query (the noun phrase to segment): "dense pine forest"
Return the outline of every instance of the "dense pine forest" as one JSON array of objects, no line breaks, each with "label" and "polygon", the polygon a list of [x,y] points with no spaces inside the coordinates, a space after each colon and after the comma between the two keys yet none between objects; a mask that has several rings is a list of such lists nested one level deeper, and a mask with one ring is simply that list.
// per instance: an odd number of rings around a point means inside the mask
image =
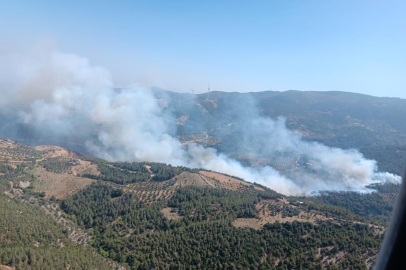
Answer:
[{"label": "dense pine forest", "polygon": [[370,186],[376,191],[365,194],[354,192],[320,192],[317,196],[305,197],[287,197],[260,185],[245,182],[233,176],[157,163],[113,163],[97,159],[65,155],[55,157],[55,150],[46,150],[41,153],[17,144],[0,150],[7,160],[0,164],[0,265],[22,269],[169,269],[370,269],[374,262],[400,186],[392,184]]},{"label": "dense pine forest", "polygon": [[7,265],[14,266],[17,270],[28,269],[95,269],[111,269],[111,266],[101,259],[99,255],[84,247],[73,243],[68,237],[67,232],[63,227],[55,222],[51,217],[47,216],[40,207],[26,203],[19,202],[4,195],[0,195],[0,234],[1,238],[0,245],[0,265]]},{"label": "dense pine forest", "polygon": [[[296,222],[268,224],[259,230],[234,228],[231,223],[236,217],[256,217],[255,205],[260,199],[260,195],[253,193],[242,194],[237,192],[195,187],[180,188],[166,204],[174,208],[183,218],[179,220],[167,220],[160,211],[166,202],[159,202],[146,206],[131,195],[116,196],[121,192],[102,185],[93,185],[61,202],[61,208],[67,213],[75,217],[77,224],[85,228],[94,228],[92,244],[100,253],[117,261],[128,265],[133,269],[312,269],[347,269],[350,264],[352,269],[366,269],[365,260],[369,249],[377,250],[383,235],[376,234],[367,225],[353,223],[337,224],[330,222],[317,224]],[[322,258],[339,256],[344,253],[349,255],[336,266],[333,259],[329,262]]]},{"label": "dense pine forest", "polygon": [[91,161],[98,165],[98,169],[101,175],[96,175],[88,173],[83,174],[84,177],[88,177],[93,179],[102,180],[119,184],[125,184],[139,182],[144,182],[150,180],[159,181],[163,181],[168,180],[184,171],[190,171],[190,169],[183,167],[173,167],[170,165],[158,163],[144,163],[146,162],[138,163],[134,162],[130,163],[126,162],[120,163],[115,162],[113,163],[109,163],[103,160],[98,159],[90,158]]}]

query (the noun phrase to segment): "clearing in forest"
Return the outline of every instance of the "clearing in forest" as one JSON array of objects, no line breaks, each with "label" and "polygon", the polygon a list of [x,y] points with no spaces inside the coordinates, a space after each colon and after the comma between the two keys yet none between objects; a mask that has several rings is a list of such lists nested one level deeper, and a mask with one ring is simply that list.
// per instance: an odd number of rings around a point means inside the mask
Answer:
[{"label": "clearing in forest", "polygon": [[85,174],[88,174],[98,176],[100,175],[97,165],[85,160],[78,159],[77,161],[78,163],[70,168],[70,171],[73,175],[78,176]]},{"label": "clearing in forest", "polygon": [[177,209],[168,207],[164,207],[166,208],[161,209],[161,212],[167,219],[172,220],[177,220],[182,219],[182,215],[181,217],[177,212]]},{"label": "clearing in forest", "polygon": [[69,174],[59,174],[47,171],[43,168],[36,168],[35,175],[37,179],[34,184],[34,190],[37,192],[45,192],[45,198],[50,198],[53,196],[57,199],[62,199],[70,195],[72,195],[94,182],[95,180],[90,179],[76,176]]},{"label": "clearing in forest", "polygon": [[77,158],[78,156],[79,155],[72,151],[71,151],[59,146],[51,145],[39,145],[41,146],[36,146],[34,149],[43,153],[44,158],[49,157],[68,156],[70,157]]},{"label": "clearing in forest", "polygon": [[233,177],[218,173],[214,172],[206,171],[199,171],[199,173],[205,176],[219,181],[224,188],[237,191],[239,186],[242,185],[249,187],[249,186],[253,186],[256,190],[263,191],[265,190],[263,188],[256,185],[255,184],[246,182]]},{"label": "clearing in forest", "polygon": [[[291,205],[285,201],[281,200],[262,200],[256,205],[256,209],[258,214],[258,218],[239,218],[235,219],[232,223],[233,226],[239,228],[247,227],[248,228],[252,228],[258,230],[262,228],[266,224],[271,224],[276,222],[285,223],[291,223],[295,221],[302,222],[309,222],[314,224],[318,220],[327,220],[326,217],[312,212],[304,211],[303,210]],[[296,214],[292,215],[286,214],[287,210],[292,213],[293,209],[297,209]]]},{"label": "clearing in forest", "polygon": [[176,176],[175,177],[176,181],[176,185],[181,187],[190,186],[205,187],[209,185],[209,184],[205,182],[205,181],[199,174],[186,172],[182,172],[180,175]]},{"label": "clearing in forest", "polygon": [[394,205],[396,201],[397,193],[380,193],[381,196],[383,200],[387,202],[388,203],[393,206]]}]

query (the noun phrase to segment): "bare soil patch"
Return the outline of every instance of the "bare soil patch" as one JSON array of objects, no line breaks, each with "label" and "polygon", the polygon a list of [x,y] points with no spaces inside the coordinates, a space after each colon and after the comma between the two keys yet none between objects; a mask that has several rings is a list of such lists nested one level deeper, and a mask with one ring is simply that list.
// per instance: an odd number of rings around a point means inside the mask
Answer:
[{"label": "bare soil patch", "polygon": [[254,218],[238,218],[232,222],[233,226],[238,228],[245,227],[252,228],[258,230],[262,228],[265,224],[272,224],[276,222],[285,223],[291,223],[295,221],[302,222],[306,222],[315,223],[316,219],[316,217],[314,216],[308,215],[296,217],[287,217],[283,218],[281,214],[279,214],[275,216],[266,216],[268,217],[258,219]]},{"label": "bare soil patch", "polygon": [[179,116],[181,117],[177,118],[176,124],[179,125],[184,125],[187,121],[189,118],[189,116],[187,115],[182,115],[184,116]]},{"label": "bare soil patch", "polygon": [[14,270],[17,268],[13,267],[12,267],[4,265],[0,265],[0,270]]},{"label": "bare soil patch", "polygon": [[40,145],[42,146],[37,146],[36,145],[35,150],[39,151],[43,153],[44,157],[49,157],[68,156],[74,158],[78,158],[78,154],[74,153],[76,152],[71,151],[59,146],[51,145]]},{"label": "bare soil patch", "polygon": [[80,177],[75,176],[70,174],[58,174],[46,171],[44,168],[36,168],[35,173],[37,180],[34,185],[34,190],[37,192],[45,192],[45,198],[50,198],[53,196],[58,199],[62,199],[70,195],[72,195],[94,182],[94,180],[86,178]]},{"label": "bare soil patch", "polygon": [[149,171],[150,175],[150,179],[152,179],[155,175],[151,170],[151,166],[147,165],[144,165],[145,168]]},{"label": "bare soil patch", "polygon": [[263,191],[265,190],[263,188],[251,183],[246,182],[233,177],[218,173],[214,172],[204,171],[200,171],[199,173],[207,177],[217,180],[222,184],[223,184],[225,188],[233,190],[239,190],[238,186],[243,185],[249,187],[249,186],[253,186],[256,190]]},{"label": "bare soil patch", "polygon": [[294,216],[290,217],[286,216],[283,216],[282,211],[275,214],[272,214],[269,208],[270,205],[279,205],[285,207],[289,204],[282,200],[263,200],[256,205],[256,209],[258,214],[258,218],[238,218],[232,222],[232,225],[238,228],[246,227],[251,228],[258,230],[262,228],[266,224],[272,224],[276,222],[285,223],[291,223],[295,221],[302,222],[309,222],[315,224],[317,220],[327,220],[326,216],[322,216],[311,212],[307,212],[301,211],[298,216]]},{"label": "bare soil patch", "polygon": [[173,208],[167,207],[161,210],[161,212],[164,216],[170,220],[177,220],[182,219],[182,215],[181,217],[177,212],[177,209]]},{"label": "bare soil patch", "polygon": [[204,103],[209,104],[213,107],[216,108],[218,107],[217,101],[215,100],[207,99],[200,102]]},{"label": "bare soil patch", "polygon": [[70,171],[73,175],[78,176],[85,174],[89,174],[97,176],[98,176],[101,174],[99,173],[97,165],[85,160],[78,159],[78,164],[70,168]]},{"label": "bare soil patch", "polygon": [[19,186],[22,188],[27,188],[32,184],[28,181],[20,181]]}]

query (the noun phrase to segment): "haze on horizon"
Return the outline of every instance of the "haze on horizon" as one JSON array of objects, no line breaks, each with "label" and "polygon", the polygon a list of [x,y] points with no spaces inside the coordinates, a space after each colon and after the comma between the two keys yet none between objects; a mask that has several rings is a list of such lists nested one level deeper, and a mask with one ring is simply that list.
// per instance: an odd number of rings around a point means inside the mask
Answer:
[{"label": "haze on horizon", "polygon": [[88,1],[50,2],[14,1],[2,2],[0,13],[2,20],[0,27],[0,55],[17,54],[33,54],[45,47],[79,55],[88,58],[91,64],[106,67],[113,75],[115,86],[120,87],[137,83],[148,86],[155,86],[174,91],[189,92],[191,88],[197,93],[205,92],[209,82],[213,90],[246,92],[270,90],[281,91],[288,90],[341,91],[361,93],[370,95],[406,98],[406,18],[404,14],[406,2],[398,0],[388,1],[262,1],[255,4],[241,1],[168,2],[164,1]]}]

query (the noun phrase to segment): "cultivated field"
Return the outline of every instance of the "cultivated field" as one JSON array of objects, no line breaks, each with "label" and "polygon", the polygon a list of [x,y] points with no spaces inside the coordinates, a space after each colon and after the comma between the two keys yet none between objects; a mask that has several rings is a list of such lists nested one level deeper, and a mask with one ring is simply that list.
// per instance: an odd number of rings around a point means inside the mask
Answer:
[{"label": "cultivated field", "polygon": [[94,180],[87,178],[79,177],[69,174],[65,173],[61,174],[50,172],[45,169],[41,167],[35,168],[35,175],[37,179],[34,185],[34,190],[37,192],[45,192],[45,198],[50,198],[53,196],[57,199],[62,199],[68,196],[73,194],[91,184]]},{"label": "cultivated field", "polygon": [[41,153],[37,151],[31,147],[23,145],[13,141],[0,139],[0,162],[8,164],[14,167],[21,164],[32,165],[37,159],[41,158]]},{"label": "cultivated field", "polygon": [[252,187],[257,190],[261,191],[265,191],[264,190],[263,188],[251,183],[246,182],[233,177],[218,173],[214,172],[206,171],[200,171],[199,173],[209,178],[213,179],[217,188],[221,188],[238,191],[242,191],[246,189],[248,187]]},{"label": "cultivated field", "polygon": [[396,193],[382,193],[380,194],[384,201],[388,202],[389,204],[393,206],[395,204],[397,195]]},{"label": "cultivated field", "polygon": [[67,156],[74,158],[78,158],[79,156],[75,152],[71,151],[59,146],[51,145],[42,145],[40,146],[36,146],[35,149],[36,150],[43,153],[44,158],[50,157]]},{"label": "cultivated field", "polygon": [[315,223],[319,220],[328,220],[325,216],[320,215],[311,211],[308,211],[304,208],[292,205],[287,201],[280,199],[276,200],[262,200],[256,205],[256,209],[258,214],[258,218],[238,218],[232,222],[232,225],[236,227],[245,227],[252,228],[257,230],[262,228],[266,224],[271,224],[277,222],[283,223],[296,221],[301,222],[306,222]]}]

